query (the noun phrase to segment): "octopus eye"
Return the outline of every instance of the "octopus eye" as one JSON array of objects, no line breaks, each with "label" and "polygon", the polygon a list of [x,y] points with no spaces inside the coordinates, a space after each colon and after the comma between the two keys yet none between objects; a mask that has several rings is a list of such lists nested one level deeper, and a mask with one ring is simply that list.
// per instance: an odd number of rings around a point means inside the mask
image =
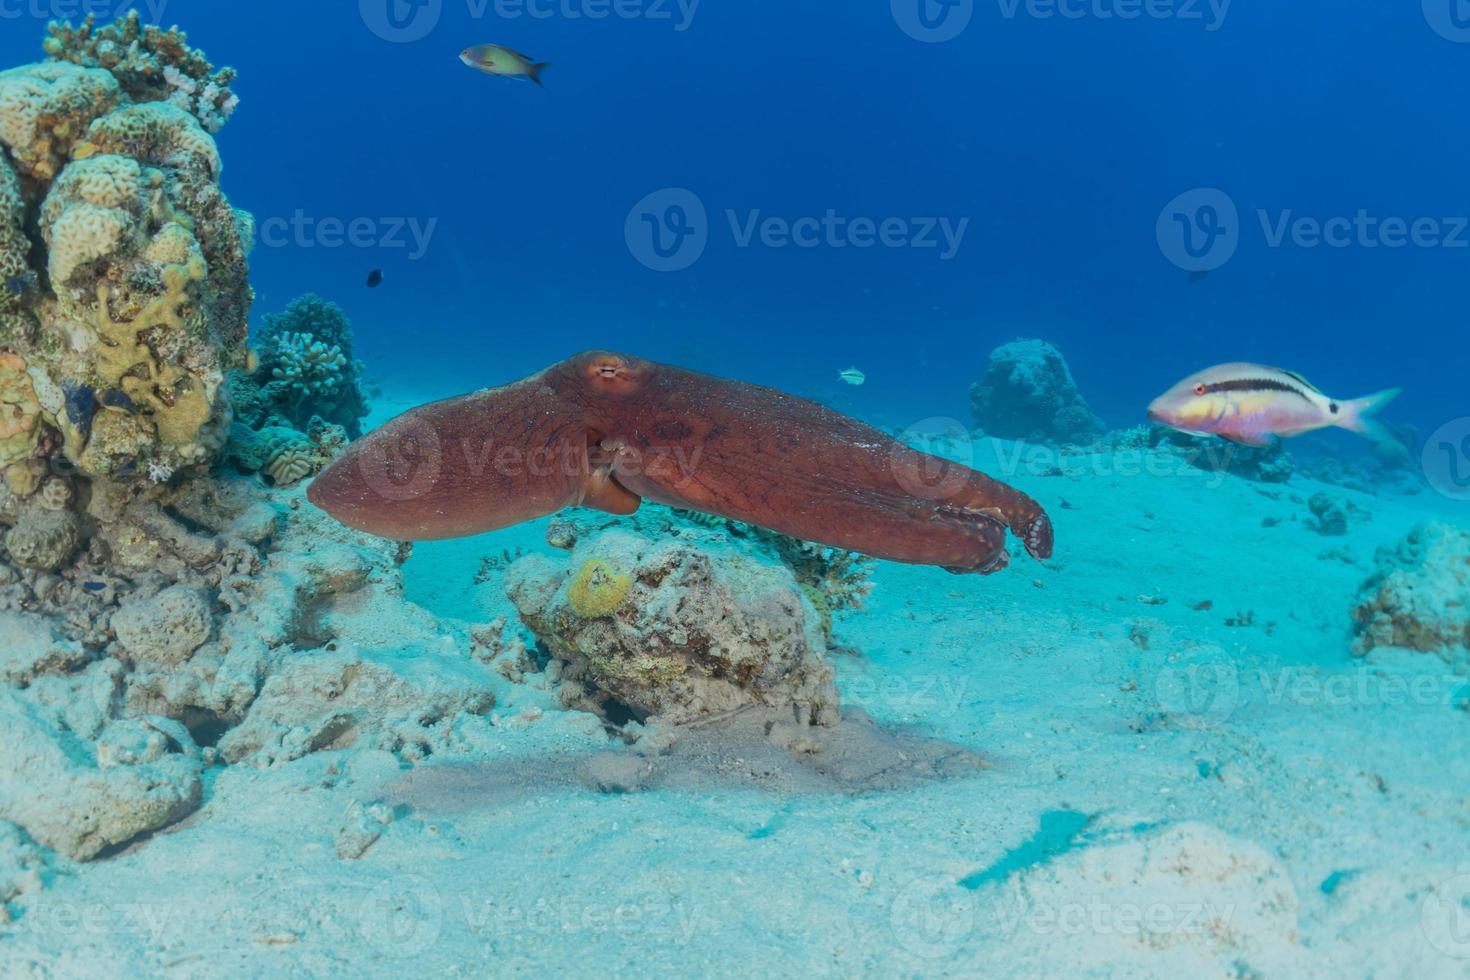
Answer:
[{"label": "octopus eye", "polygon": [[1204,383],[1199,383],[1194,388],[1194,393],[1198,396],[1202,396],[1206,394],[1208,389]]}]

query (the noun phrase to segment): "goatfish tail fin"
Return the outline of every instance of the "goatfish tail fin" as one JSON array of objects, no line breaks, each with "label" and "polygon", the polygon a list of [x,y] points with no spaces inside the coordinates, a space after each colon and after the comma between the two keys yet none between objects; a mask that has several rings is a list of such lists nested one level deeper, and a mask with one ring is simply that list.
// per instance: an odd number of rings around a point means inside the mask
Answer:
[{"label": "goatfish tail fin", "polygon": [[550,62],[529,63],[525,68],[528,79],[538,86],[544,88],[540,76],[543,71],[550,66]]},{"label": "goatfish tail fin", "polygon": [[1379,442],[1390,440],[1392,436],[1384,425],[1373,417],[1401,393],[1401,389],[1395,388],[1344,403],[1337,426]]}]

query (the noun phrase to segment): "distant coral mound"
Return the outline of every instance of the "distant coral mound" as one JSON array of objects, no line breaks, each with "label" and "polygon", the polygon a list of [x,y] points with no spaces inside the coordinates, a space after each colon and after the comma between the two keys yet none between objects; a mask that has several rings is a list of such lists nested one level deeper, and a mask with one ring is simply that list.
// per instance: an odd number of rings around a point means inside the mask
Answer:
[{"label": "distant coral mound", "polygon": [[1077,387],[1067,363],[1058,349],[1045,340],[1021,339],[1001,346],[991,352],[984,376],[970,388],[974,419],[991,436],[1056,444],[1088,445],[1105,431],[1105,425],[1090,409]]},{"label": "distant coral mound", "polygon": [[1470,531],[1445,523],[1431,522],[1417,526],[1399,545],[1378,550],[1375,574],[1364,586],[1353,614],[1356,630],[1355,651],[1362,655],[1378,647],[1396,647],[1438,654],[1449,661],[1470,666]]}]

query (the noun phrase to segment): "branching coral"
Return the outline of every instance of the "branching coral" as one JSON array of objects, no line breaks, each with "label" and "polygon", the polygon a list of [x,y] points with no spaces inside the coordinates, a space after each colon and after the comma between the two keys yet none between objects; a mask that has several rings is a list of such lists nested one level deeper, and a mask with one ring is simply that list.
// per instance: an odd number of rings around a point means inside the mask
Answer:
[{"label": "branching coral", "polygon": [[235,111],[239,101],[230,88],[237,72],[227,67],[217,71],[201,51],[188,47],[187,35],[176,27],[167,30],[143,23],[137,11],[132,11],[112,24],[99,29],[92,14],[77,28],[68,23],[52,23],[44,47],[49,57],[87,67],[107,69],[134,102],[166,102],[193,114],[208,132],[217,132]]},{"label": "branching coral", "polygon": [[276,346],[271,355],[277,365],[272,371],[272,378],[284,382],[303,399],[336,393],[343,383],[343,372],[347,365],[347,360],[340,347],[314,338],[311,334],[286,333],[276,337]]},{"label": "branching coral", "polygon": [[231,383],[245,398],[262,400],[251,408],[259,424],[270,424],[268,416],[279,415],[299,430],[314,416],[342,427],[354,438],[361,434],[361,419],[367,415],[367,403],[361,387],[360,366],[353,358],[353,338],[350,322],[339,306],[310,294],[294,300],[283,313],[266,316],[256,341],[261,353],[259,367],[252,378]]}]

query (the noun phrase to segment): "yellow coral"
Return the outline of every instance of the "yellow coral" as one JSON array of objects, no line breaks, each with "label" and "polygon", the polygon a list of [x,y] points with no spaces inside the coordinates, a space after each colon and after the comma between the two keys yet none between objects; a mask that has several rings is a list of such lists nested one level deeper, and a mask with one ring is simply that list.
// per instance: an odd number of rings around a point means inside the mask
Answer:
[{"label": "yellow coral", "polygon": [[162,327],[183,331],[185,324],[184,308],[192,302],[189,286],[205,278],[208,266],[198,257],[187,264],[166,266],[163,275],[165,294],[152,300],[132,321],[115,321],[109,309],[110,287],[104,283],[98,289],[97,329],[103,341],[97,348],[97,370],[105,386],[123,391],[139,407],[150,409],[162,445],[177,449],[193,444],[214,412],[220,379],[203,377],[158,357],[145,341],[144,334]]},{"label": "yellow coral", "polygon": [[38,448],[41,428],[41,408],[37,400],[25,360],[15,353],[0,351],[0,467],[8,467],[13,463],[32,457]]},{"label": "yellow coral", "polygon": [[617,572],[605,560],[594,558],[584,563],[568,586],[567,594],[569,605],[578,616],[587,619],[594,619],[609,615],[626,599],[631,588],[632,579],[630,574]]}]

